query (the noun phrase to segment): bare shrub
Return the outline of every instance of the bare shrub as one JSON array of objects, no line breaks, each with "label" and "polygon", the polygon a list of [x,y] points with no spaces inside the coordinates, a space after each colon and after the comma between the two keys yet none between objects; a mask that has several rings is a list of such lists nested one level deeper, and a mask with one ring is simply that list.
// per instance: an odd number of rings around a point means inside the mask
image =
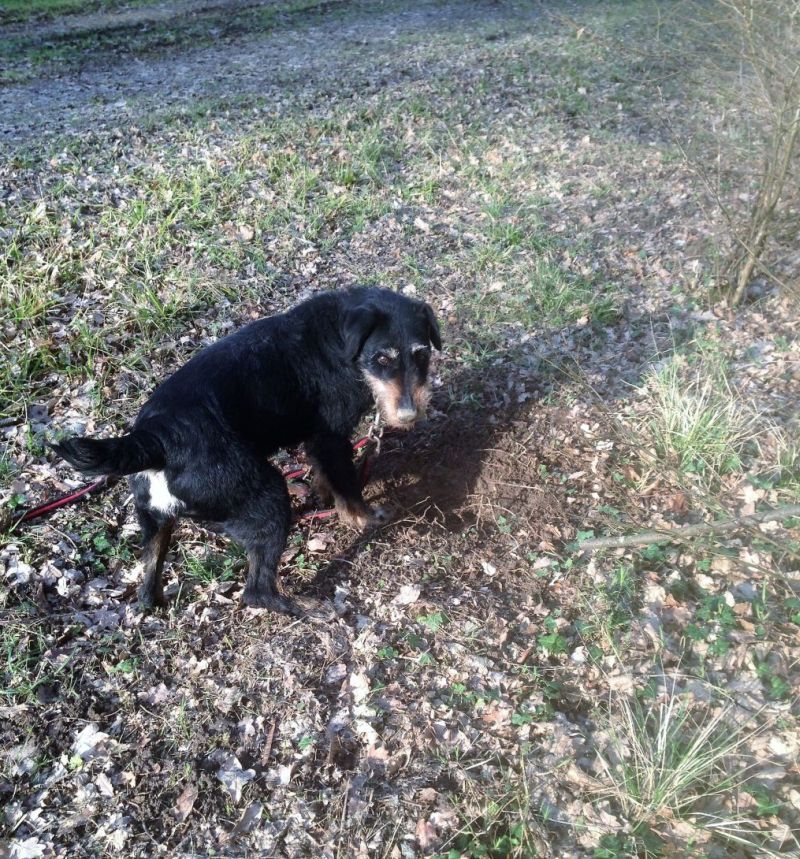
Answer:
[{"label": "bare shrub", "polygon": [[754,273],[759,267],[773,229],[780,204],[785,199],[796,155],[800,125],[800,2],[796,0],[717,0],[725,17],[724,24],[735,37],[734,48],[738,51],[744,74],[741,79],[746,82],[745,97],[751,97],[749,107],[762,119],[761,138],[762,153],[753,203],[742,225],[734,227],[733,237],[735,244],[725,272],[732,307],[740,302]]}]

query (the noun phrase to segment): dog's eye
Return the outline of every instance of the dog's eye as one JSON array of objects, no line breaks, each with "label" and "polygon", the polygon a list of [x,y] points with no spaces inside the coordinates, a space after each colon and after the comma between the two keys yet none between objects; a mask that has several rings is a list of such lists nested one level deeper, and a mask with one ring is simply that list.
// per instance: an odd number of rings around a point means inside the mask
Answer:
[{"label": "dog's eye", "polygon": [[376,359],[378,364],[384,367],[390,366],[394,362],[390,356],[383,354],[379,354]]}]

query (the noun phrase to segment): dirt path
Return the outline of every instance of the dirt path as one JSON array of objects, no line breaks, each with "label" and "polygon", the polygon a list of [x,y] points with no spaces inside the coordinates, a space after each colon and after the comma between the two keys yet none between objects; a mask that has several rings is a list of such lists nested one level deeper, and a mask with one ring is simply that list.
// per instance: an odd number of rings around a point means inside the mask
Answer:
[{"label": "dirt path", "polygon": [[[99,60],[89,55],[82,67],[0,88],[0,144],[13,147],[49,136],[91,129],[98,132],[158,111],[181,108],[190,110],[202,101],[258,95],[277,110],[285,101],[318,97],[319,90],[341,81],[354,90],[391,87],[392,81],[424,72],[424,58],[417,56],[416,42],[438,31],[444,35],[496,18],[500,23],[512,13],[492,4],[434,3],[406,4],[345,2],[328,4],[308,14],[296,16],[267,31],[221,39],[202,47],[181,46],[153,54],[111,55]],[[180,28],[182,17],[199,14],[198,6],[179,0],[171,4],[80,16],[54,27],[100,31],[112,27],[173,19]],[[257,4],[232,1],[204,4],[202,10],[240,9],[275,5],[270,2]],[[9,28],[0,29],[0,43],[13,34]],[[214,40],[214,19],[210,19],[207,34]],[[394,46],[390,57],[386,50],[387,42]]]},{"label": "dirt path", "polygon": [[[199,3],[194,0],[173,0],[175,1],[148,5],[131,5],[117,8],[57,16],[52,19],[35,18],[8,24],[0,28],[3,38],[26,36],[35,36],[43,40],[64,35],[92,31],[104,31],[124,26],[145,26],[159,22],[171,20],[179,16],[220,8],[236,8],[253,4],[253,0],[213,0]],[[281,0],[261,0],[262,3],[279,2]]]}]

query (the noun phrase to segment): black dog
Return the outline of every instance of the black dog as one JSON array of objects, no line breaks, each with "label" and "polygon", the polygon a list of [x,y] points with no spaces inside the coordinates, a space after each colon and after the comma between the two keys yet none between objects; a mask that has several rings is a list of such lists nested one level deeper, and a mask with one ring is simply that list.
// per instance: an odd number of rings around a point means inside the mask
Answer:
[{"label": "black dog", "polygon": [[290,502],[282,474],[266,460],[279,449],[304,442],[321,488],[333,496],[339,515],[349,523],[362,528],[376,517],[363,500],[353,463],[349,436],[375,400],[387,425],[408,428],[423,416],[429,395],[427,380],[431,345],[441,350],[440,331],[430,306],[384,289],[360,288],[317,295],[285,313],[256,321],[206,348],[157,388],[138,416],[131,433],[116,439],[73,438],[53,446],[57,453],[86,474],[128,475],[143,535],[144,580],[139,592],[141,603],[164,605],[162,569],[176,517],[185,516],[207,522],[245,545],[250,563],[243,602],[282,611],[295,612],[295,603],[278,593],[277,568],[290,525]]}]

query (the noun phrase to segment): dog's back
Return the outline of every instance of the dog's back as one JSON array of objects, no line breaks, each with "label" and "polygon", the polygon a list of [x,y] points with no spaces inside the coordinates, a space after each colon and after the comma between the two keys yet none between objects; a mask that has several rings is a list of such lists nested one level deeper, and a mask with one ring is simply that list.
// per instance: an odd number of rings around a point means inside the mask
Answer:
[{"label": "dog's back", "polygon": [[56,452],[84,473],[124,475],[179,464],[187,452],[207,452],[215,442],[224,445],[227,435],[245,439],[260,455],[267,456],[284,446],[298,444],[314,430],[316,410],[336,391],[337,411],[341,409],[343,395],[348,404],[348,419],[357,411],[359,416],[368,403],[364,390],[357,390],[358,374],[345,363],[339,324],[343,303],[341,294],[331,293],[314,297],[283,314],[257,320],[204,348],[156,388],[137,416],[132,432],[117,439],[74,438],[53,446]]}]

